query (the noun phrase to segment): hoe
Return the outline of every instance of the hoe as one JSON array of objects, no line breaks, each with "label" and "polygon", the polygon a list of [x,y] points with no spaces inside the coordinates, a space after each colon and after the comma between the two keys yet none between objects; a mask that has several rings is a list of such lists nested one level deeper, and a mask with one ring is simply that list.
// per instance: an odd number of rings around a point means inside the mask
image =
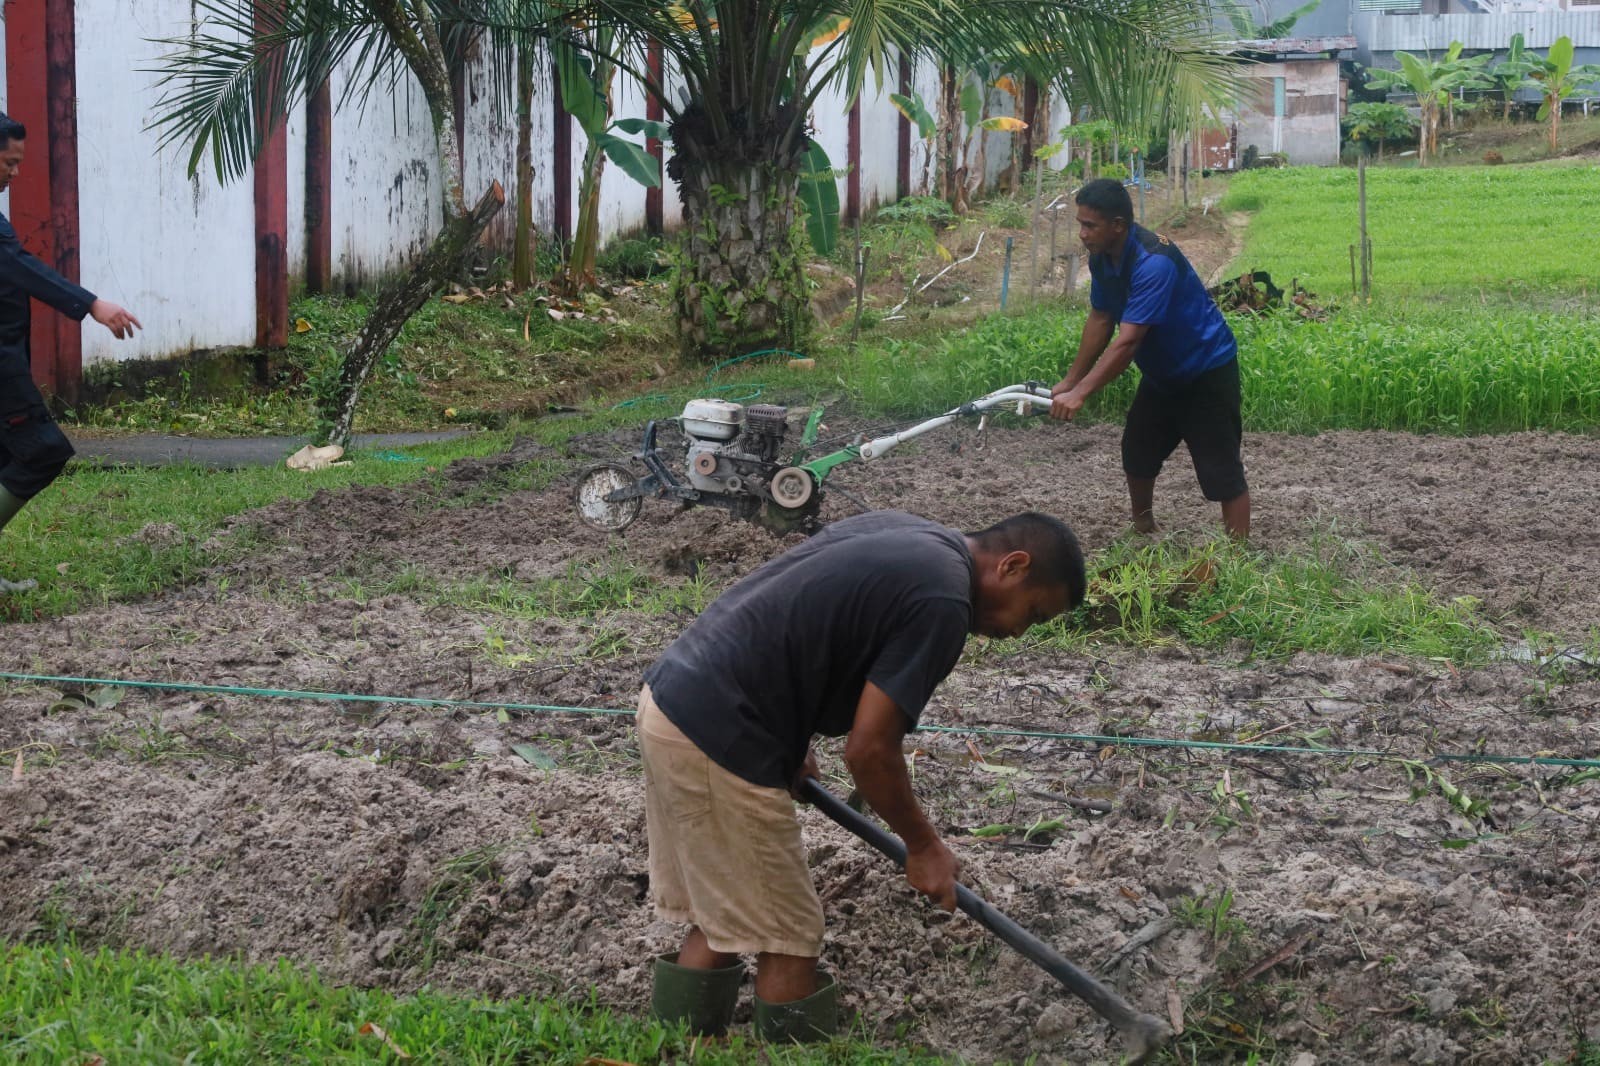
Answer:
[{"label": "hoe", "polygon": [[[957,883],[957,906],[1004,942],[1046,971],[1117,1029],[1123,1040],[1128,1063],[1143,1063],[1172,1037],[1172,1029],[1157,1016],[1140,1013],[1115,991],[1088,974],[969,889]],[[816,805],[827,816],[900,865],[905,864],[906,852],[903,842],[826,790],[815,778],[808,778],[801,784],[801,796]]]}]

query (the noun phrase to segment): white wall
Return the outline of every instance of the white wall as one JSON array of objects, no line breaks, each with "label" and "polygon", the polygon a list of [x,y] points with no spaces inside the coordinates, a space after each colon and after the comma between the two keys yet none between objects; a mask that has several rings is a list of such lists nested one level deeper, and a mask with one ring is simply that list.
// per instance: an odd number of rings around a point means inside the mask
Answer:
[{"label": "white wall", "polygon": [[304,282],[308,233],[305,221],[306,132],[307,128],[306,108],[302,106],[294,109],[286,124],[287,144],[287,223],[285,250],[291,293]]},{"label": "white wall", "polygon": [[443,193],[429,111],[420,88],[408,72],[390,96],[376,88],[361,107],[358,97],[339,107],[349,72],[341,68],[331,82],[333,101],[331,187],[332,271],[336,282],[348,289],[369,284],[406,263],[424,249],[443,221]]},{"label": "white wall", "polygon": [[86,288],[126,306],[140,318],[146,329],[133,340],[117,342],[109,332],[90,323],[83,330],[84,364],[253,342],[255,330],[253,189],[249,179],[220,188],[212,171],[186,178],[187,152],[177,148],[156,152],[156,134],[144,131],[158,97],[149,69],[164,50],[147,39],[180,35],[189,31],[190,0],[117,0],[111,3],[79,3],[75,25],[77,56],[81,281]]},{"label": "white wall", "polygon": [[870,73],[863,91],[860,124],[861,149],[860,154],[862,211],[867,214],[877,207],[893,202],[897,196],[900,114],[888,96],[898,90],[898,61],[886,64],[884,83],[881,89],[874,85]]},{"label": "white wall", "polygon": [[[514,239],[516,212],[516,140],[517,128],[514,71],[498,80],[488,65],[480,62],[469,65],[463,78],[461,104],[463,196],[468,204],[475,204],[495,180],[500,183],[506,198],[505,206],[491,222],[485,233],[486,243],[509,254]],[[538,189],[540,156],[536,148],[534,186]],[[537,132],[539,118],[549,119],[547,107],[544,113],[534,112],[534,127]]]}]

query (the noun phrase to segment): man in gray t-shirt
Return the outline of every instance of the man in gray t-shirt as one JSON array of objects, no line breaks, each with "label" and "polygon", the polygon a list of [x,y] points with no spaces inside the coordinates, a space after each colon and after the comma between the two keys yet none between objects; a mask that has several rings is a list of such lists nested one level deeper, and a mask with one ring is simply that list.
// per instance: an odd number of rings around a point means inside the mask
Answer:
[{"label": "man in gray t-shirt", "polygon": [[652,897],[659,917],[692,927],[679,952],[656,960],[654,1013],[710,1033],[726,1028],[742,974],[739,955],[757,954],[756,1023],[762,1037],[777,1040],[829,1034],[834,1023],[836,990],[817,970],[823,931],[822,907],[811,882],[791,796],[798,781],[817,772],[809,746],[813,735],[847,736],[844,760],[864,798],[907,844],[909,883],[947,909],[953,908],[958,862],[925,817],[912,792],[901,746],[937,685],[952,671],[969,633],[1012,637],[1077,605],[1086,587],[1081,550],[1069,527],[1049,516],[1023,513],[972,535],[899,512],[873,512],[840,522],[761,567],[718,598],[646,673],[638,716],[644,763]]}]

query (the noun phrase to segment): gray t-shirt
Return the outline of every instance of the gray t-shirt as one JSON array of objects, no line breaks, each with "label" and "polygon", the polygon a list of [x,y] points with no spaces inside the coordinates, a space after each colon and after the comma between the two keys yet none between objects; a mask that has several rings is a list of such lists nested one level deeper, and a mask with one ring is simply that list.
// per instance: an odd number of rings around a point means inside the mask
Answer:
[{"label": "gray t-shirt", "polygon": [[717,765],[756,785],[786,788],[800,767],[813,735],[840,736],[850,731],[863,688],[869,680],[893,699],[913,728],[933,690],[954,668],[973,622],[974,563],[962,533],[910,514],[883,510],[845,519],[751,573],[713,602],[644,675],[662,712]]}]

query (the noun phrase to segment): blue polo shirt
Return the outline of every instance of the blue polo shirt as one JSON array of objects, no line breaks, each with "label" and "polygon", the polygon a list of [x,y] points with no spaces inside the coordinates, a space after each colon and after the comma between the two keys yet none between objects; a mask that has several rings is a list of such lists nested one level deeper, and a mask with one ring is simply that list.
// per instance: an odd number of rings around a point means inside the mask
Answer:
[{"label": "blue polo shirt", "polygon": [[1091,305],[1095,310],[1110,313],[1123,323],[1145,325],[1150,327],[1134,358],[1144,376],[1157,385],[1181,385],[1236,358],[1237,344],[1229,325],[1193,268],[1171,240],[1135,224],[1130,229],[1120,265],[1114,266],[1108,255],[1090,255]]}]

